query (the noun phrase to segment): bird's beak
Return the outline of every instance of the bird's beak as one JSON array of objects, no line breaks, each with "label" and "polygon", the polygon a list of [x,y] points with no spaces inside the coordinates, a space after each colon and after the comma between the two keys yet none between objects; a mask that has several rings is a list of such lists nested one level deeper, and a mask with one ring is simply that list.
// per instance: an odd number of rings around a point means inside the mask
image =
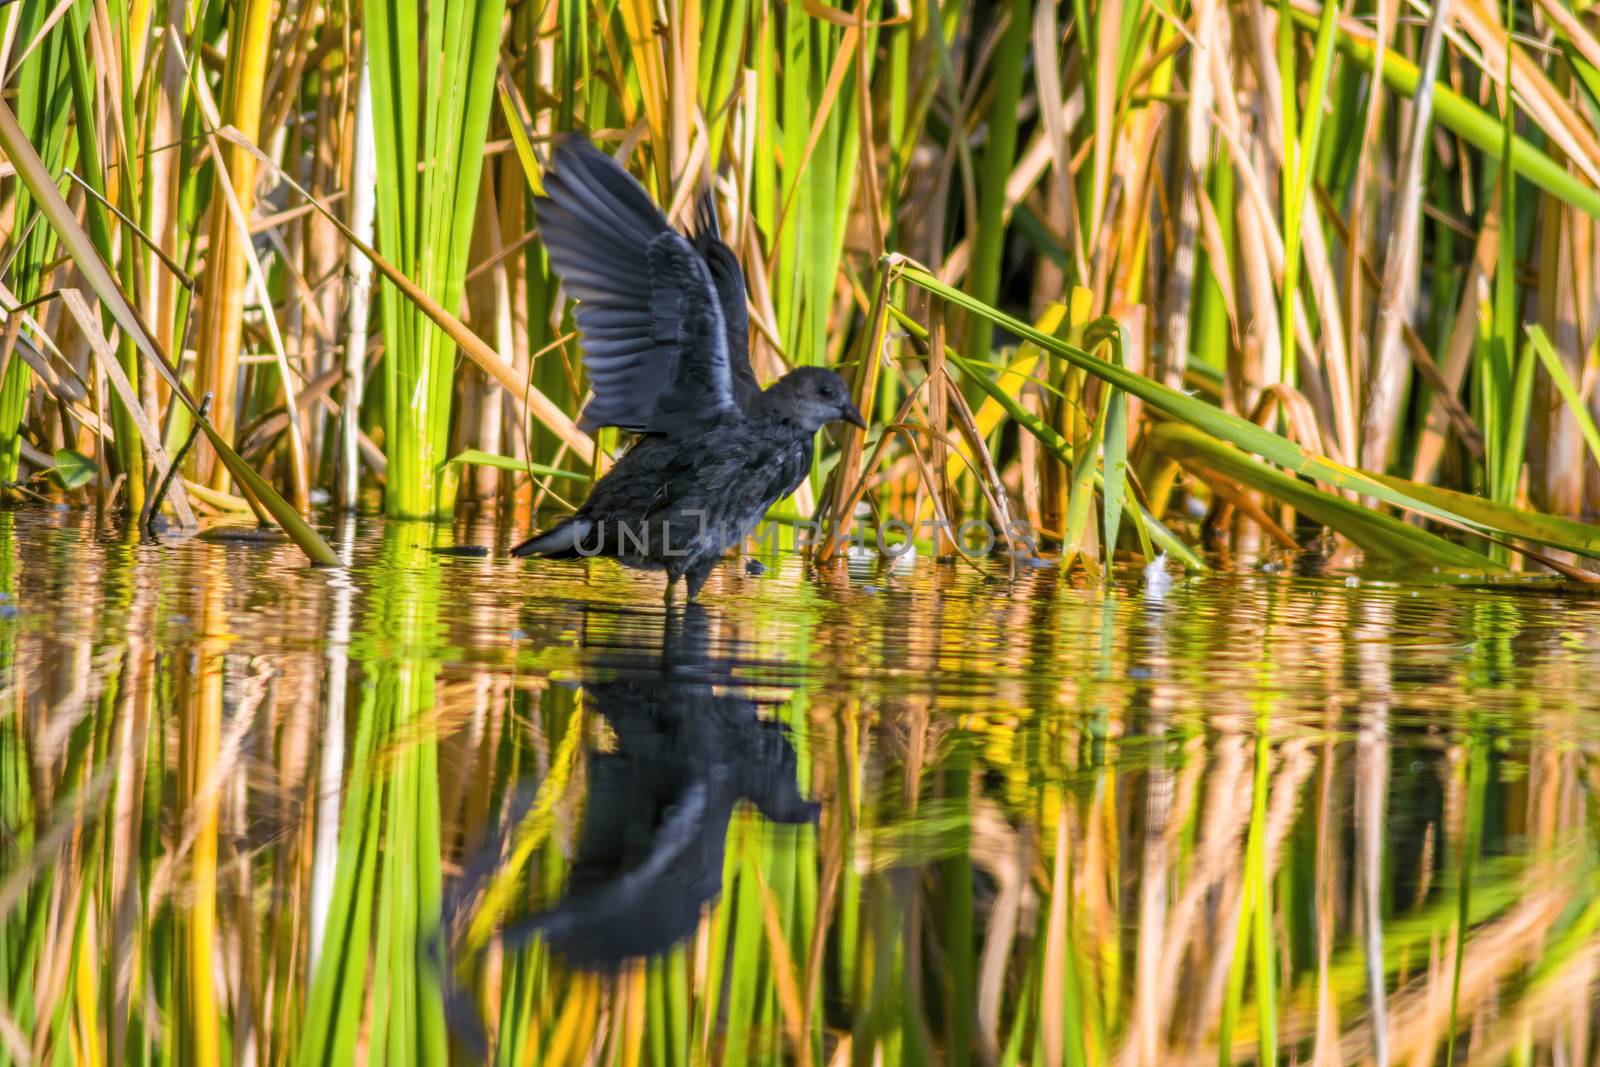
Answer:
[{"label": "bird's beak", "polygon": [[856,406],[852,403],[846,402],[841,411],[841,418],[864,431],[868,428],[865,418]]}]

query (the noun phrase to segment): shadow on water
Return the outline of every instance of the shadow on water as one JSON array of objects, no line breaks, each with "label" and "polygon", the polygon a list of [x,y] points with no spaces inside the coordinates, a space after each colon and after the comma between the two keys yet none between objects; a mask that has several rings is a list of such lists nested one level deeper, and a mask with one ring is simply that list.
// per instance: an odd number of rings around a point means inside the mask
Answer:
[{"label": "shadow on water", "polygon": [[780,556],[759,577],[728,565],[707,586],[705,607],[663,617],[656,584],[606,563],[547,565],[437,554],[452,532],[408,524],[340,524],[328,533],[348,566],[313,571],[288,547],[197,542],[165,547],[98,539],[79,515],[0,511],[0,1066],[16,1063],[930,1063],[1144,1065],[1239,1063],[1556,1065],[1594,1063],[1600,1041],[1600,772],[1600,604],[1526,589],[1462,588],[1339,569],[1231,570],[1152,585],[1133,567],[1109,589],[1088,589],[1043,566],[1010,583],[930,565],[816,571]]}]

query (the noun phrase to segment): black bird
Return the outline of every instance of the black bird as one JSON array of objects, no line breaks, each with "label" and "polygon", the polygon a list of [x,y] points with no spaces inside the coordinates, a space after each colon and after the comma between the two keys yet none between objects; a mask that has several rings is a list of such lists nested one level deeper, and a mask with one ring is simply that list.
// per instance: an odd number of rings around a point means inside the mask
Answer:
[{"label": "black bird", "polygon": [[796,368],[762,391],[750,366],[744,277],[734,254],[722,241],[708,189],[698,201],[695,233],[680,235],[634,177],[580,135],[571,135],[557,148],[545,179],[546,196],[536,198],[538,225],[554,269],[579,305],[575,314],[594,395],[579,421],[587,428],[614,426],[642,434],[572,517],[512,548],[512,555],[563,558],[606,554],[630,566],[667,570],[667,601],[678,579],[686,577],[692,601],[725,551],[749,535],[772,504],[793,492],[811,469],[815,432],[832,421],[845,420],[865,430],[865,422],[839,375],[817,367]]},{"label": "black bird", "polygon": [[732,681],[731,674],[705,657],[706,619],[699,605],[689,605],[681,635],[669,629],[660,670],[640,677],[585,685],[585,693],[615,731],[614,749],[589,756],[587,809],[564,896],[551,909],[508,927],[503,935],[511,944],[536,932],[572,966],[612,972],[626,960],[659,955],[694,933],[704,908],[720,894],[729,822],[738,802],[747,801],[772,822],[803,825],[816,821],[820,808],[800,795],[796,778],[797,758],[783,723],[760,718],[754,699],[718,692],[712,685]]}]

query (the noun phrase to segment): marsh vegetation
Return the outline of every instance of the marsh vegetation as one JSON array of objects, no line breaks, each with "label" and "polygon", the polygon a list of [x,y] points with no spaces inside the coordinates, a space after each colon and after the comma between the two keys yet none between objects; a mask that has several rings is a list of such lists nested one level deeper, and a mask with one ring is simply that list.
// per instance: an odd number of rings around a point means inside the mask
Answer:
[{"label": "marsh vegetation", "polygon": [[[0,1063],[436,1063],[482,1053],[501,1063],[1593,1063],[1597,1055],[1595,644],[1600,358],[1600,26],[1577,0],[1235,0],[828,4],[817,0],[15,0],[0,13],[0,601]],[[809,554],[765,553],[765,578],[725,564],[708,584],[704,649],[686,656],[673,618],[631,611],[658,587],[602,564],[509,563],[505,546],[579,504],[628,441],[577,425],[587,392],[572,311],[539,240],[534,197],[557,138],[583,129],[687,229],[704,188],[749,284],[750,358],[763,384],[800,365],[838,368],[869,427],[824,433],[810,475],[769,517],[821,531]],[[764,822],[756,782],[695,825],[722,865],[715,900],[676,949],[599,974],[573,966],[531,931],[583,864],[591,769],[643,742],[603,695],[651,681],[726,718],[716,745],[755,744],[786,768],[766,723],[787,723],[797,795],[821,804],[817,821]],[[974,520],[1003,535],[994,556],[966,559],[947,532]],[[860,539],[915,547],[892,563],[849,550]],[[703,663],[710,695],[666,667]],[[263,524],[288,540],[215,540]],[[659,795],[711,796],[692,774]]]}]

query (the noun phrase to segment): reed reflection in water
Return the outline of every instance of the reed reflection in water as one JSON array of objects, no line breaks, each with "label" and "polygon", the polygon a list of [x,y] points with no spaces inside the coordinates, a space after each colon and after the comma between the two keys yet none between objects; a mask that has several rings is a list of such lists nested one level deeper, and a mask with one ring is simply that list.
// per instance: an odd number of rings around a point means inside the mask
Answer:
[{"label": "reed reflection in water", "polygon": [[0,512],[0,1062],[127,1063],[609,1063],[1035,1063],[1594,1064],[1600,1057],[1600,894],[1596,891],[1600,605],[1535,590],[1407,586],[1236,570],[1146,596],[1135,572],[1109,592],[1078,588],[1042,567],[1009,584],[935,567],[806,573],[798,560],[777,557],[759,579],[728,566],[707,588],[705,611],[665,619],[641,578],[606,565],[537,565],[438,556],[451,531],[401,524],[334,527],[347,570],[306,570],[292,549],[197,542],[165,548],[98,538],[78,514]]}]

